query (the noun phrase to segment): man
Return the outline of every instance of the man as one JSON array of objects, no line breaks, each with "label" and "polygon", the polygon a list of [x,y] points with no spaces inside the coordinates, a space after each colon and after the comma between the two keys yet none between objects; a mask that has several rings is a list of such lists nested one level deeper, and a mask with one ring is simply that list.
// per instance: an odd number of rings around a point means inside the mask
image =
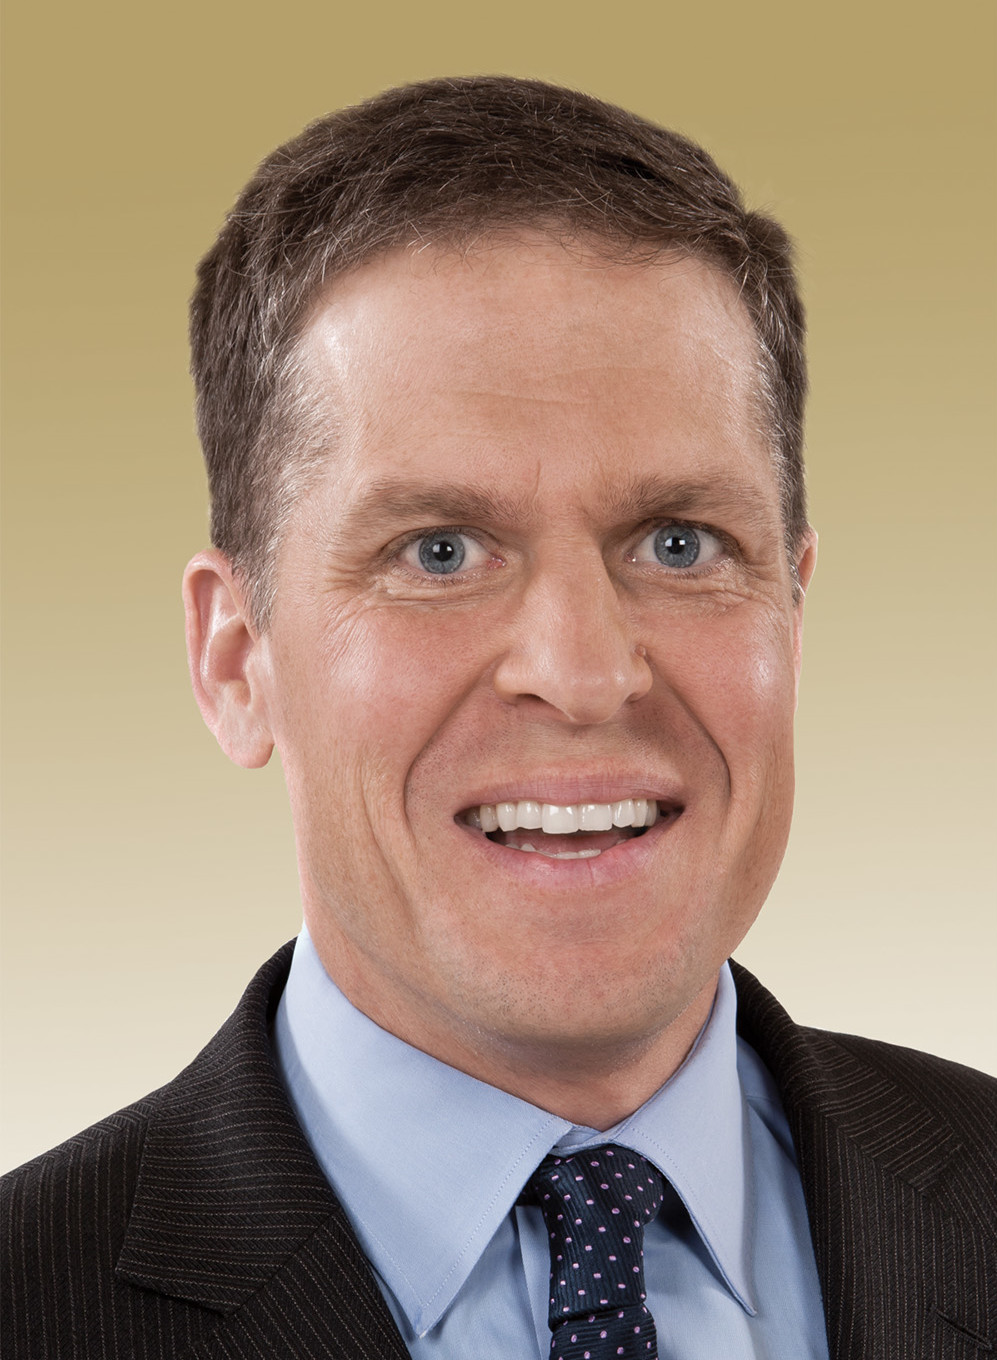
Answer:
[{"label": "man", "polygon": [[833,1356],[834,1360],[987,1354],[996,1342],[994,1082],[938,1059],[796,1027],[753,978],[725,963],[760,909],[783,855],[792,804],[792,740],[804,598],[816,558],[802,478],[803,323],[784,232],[743,207],[735,188],[700,149],[619,109],[535,82],[480,78],[407,87],[320,122],[264,162],[201,267],[192,330],[201,433],[211,482],[214,547],[191,561],[184,584],[193,685],[205,719],[232,760],[254,767],[279,750],[293,806],[306,932],[262,970],[224,1030],[174,1083],[11,1176],[7,1190],[8,1354],[35,1357]]}]

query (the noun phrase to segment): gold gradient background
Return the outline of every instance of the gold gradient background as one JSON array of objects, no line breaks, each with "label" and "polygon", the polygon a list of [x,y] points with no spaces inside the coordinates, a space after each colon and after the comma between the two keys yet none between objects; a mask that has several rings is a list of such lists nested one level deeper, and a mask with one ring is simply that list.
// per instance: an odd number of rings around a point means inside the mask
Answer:
[{"label": "gold gradient background", "polygon": [[231,2],[15,1],[6,15],[5,637],[4,1165],[13,1165],[171,1077],[215,1031],[256,966],[299,927],[292,835],[278,766],[248,773],[228,764],[200,723],[186,680],[178,581],[186,558],[206,541],[206,500],[186,377],[185,308],[194,266],[257,160],[314,116],[392,84],[435,74],[500,71],[554,78],[622,103],[698,138],[796,236],[812,327],[813,392],[808,437],[813,518],[821,534],[821,559],[807,609],[807,654],[799,723],[799,805],[791,850],[767,910],[739,953],[801,1021],[876,1035],[997,1071],[995,1001],[994,467],[995,194],[992,0],[818,5],[807,0],[614,6],[507,0],[501,6]]}]

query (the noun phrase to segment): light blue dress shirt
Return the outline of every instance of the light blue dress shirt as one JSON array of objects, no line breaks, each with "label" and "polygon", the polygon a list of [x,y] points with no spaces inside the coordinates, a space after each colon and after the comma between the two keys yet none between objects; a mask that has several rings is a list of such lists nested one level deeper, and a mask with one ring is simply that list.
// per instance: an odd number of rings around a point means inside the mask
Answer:
[{"label": "light blue dress shirt", "polygon": [[661,1360],[827,1360],[823,1313],[802,1189],[786,1120],[771,1078],[752,1049],[735,1035],[736,994],[729,969],[723,968],[711,1016],[682,1067],[643,1107],[607,1132],[581,1128],[452,1068],[388,1034],[350,1004],[326,974],[306,932],[301,932],[274,1025],[276,1055],[295,1111],[315,1155],[348,1214],[410,1353],[417,1360],[547,1360],[551,1348],[547,1316],[549,1265],[546,1236],[539,1208],[515,1205],[522,1187],[545,1155],[615,1141],[649,1158],[670,1182],[664,1207],[645,1233],[645,1270],[649,1307],[656,1322]]}]

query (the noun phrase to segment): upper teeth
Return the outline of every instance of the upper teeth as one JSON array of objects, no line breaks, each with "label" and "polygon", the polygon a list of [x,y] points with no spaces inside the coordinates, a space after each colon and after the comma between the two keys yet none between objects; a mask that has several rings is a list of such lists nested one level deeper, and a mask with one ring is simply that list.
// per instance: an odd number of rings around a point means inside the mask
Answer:
[{"label": "upper teeth", "polygon": [[554,805],[531,800],[482,805],[467,812],[466,817],[469,824],[485,832],[541,829],[546,834],[572,834],[576,832],[604,832],[616,827],[650,827],[658,818],[657,801],[634,797],[611,803],[585,803],[573,805]]}]

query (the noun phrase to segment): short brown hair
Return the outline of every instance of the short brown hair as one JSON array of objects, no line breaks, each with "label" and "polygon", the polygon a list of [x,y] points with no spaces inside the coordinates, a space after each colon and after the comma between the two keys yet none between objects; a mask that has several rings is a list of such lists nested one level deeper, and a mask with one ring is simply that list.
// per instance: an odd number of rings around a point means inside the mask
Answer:
[{"label": "short brown hair", "polygon": [[212,538],[244,579],[256,620],[265,626],[272,602],[273,565],[284,520],[317,460],[317,441],[301,424],[308,394],[296,390],[296,345],[311,302],[332,279],[391,249],[425,240],[457,248],[488,232],[525,226],[599,240],[615,259],[635,260],[677,250],[705,258],[736,282],[758,337],[760,390],[781,480],[787,545],[792,551],[806,525],[802,438],[805,394],[804,317],[786,231],[769,217],[745,209],[739,190],[702,148],[679,135],[591,96],[533,80],[500,76],[431,80],[394,89],[315,122],[265,159],[231,211],[215,244],[201,262],[191,308],[192,368],[197,389],[198,426],[210,480]]}]

